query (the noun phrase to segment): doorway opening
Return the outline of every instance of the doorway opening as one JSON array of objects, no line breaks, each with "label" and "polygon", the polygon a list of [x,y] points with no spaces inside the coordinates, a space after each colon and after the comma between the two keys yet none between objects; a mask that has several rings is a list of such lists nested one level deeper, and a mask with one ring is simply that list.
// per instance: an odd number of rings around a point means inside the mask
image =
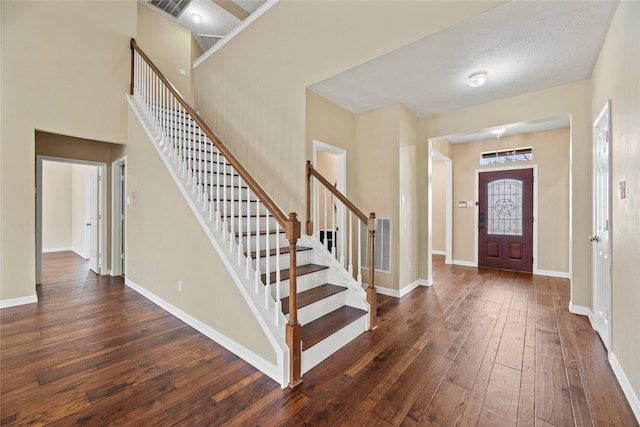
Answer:
[{"label": "doorway opening", "polygon": [[[314,180],[313,193],[313,200],[319,200],[319,205],[316,211],[317,218],[313,218],[313,222],[319,226],[319,239],[338,260],[343,259],[346,255],[346,212],[344,206],[340,203],[333,206],[325,206],[326,200],[332,200],[325,197],[318,197],[318,184]],[[339,191],[346,196],[347,192],[346,177],[346,150],[319,141],[313,140],[313,167]]]},{"label": "doorway opening", "polygon": [[36,284],[42,284],[42,252],[71,251],[88,260],[90,269],[97,274],[106,274],[106,256],[107,252],[106,231],[106,164],[102,163],[38,155],[36,162]]}]

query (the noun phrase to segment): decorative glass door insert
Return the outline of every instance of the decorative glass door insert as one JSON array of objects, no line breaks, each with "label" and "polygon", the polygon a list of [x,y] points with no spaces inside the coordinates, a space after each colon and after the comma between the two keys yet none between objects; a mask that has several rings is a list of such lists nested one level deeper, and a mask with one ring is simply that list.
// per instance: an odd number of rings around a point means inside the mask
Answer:
[{"label": "decorative glass door insert", "polygon": [[504,235],[521,236],[523,231],[522,220],[523,199],[522,195],[523,185],[523,181],[516,179],[498,179],[488,183],[488,207],[487,230],[488,234],[499,235]]}]

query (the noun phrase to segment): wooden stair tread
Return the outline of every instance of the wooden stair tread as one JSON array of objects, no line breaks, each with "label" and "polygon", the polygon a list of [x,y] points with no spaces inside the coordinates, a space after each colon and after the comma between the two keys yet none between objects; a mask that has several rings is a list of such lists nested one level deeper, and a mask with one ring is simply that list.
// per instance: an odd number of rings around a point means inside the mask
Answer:
[{"label": "wooden stair tread", "polygon": [[319,318],[301,327],[302,341],[302,351],[307,350],[324,339],[368,313],[367,312],[350,306],[344,306]]},{"label": "wooden stair tread", "polygon": [[[275,234],[284,234],[286,230],[282,229],[280,230],[270,230],[269,229],[268,234],[272,235]],[[247,235],[256,236],[257,232],[256,231],[252,231],[248,233],[244,231],[241,235],[243,237],[247,237]],[[268,231],[262,230],[258,233],[261,235],[266,235]],[[239,234],[240,233],[236,232],[236,236],[240,235]]]},{"label": "wooden stair tread", "polygon": [[[341,286],[330,284],[324,284],[322,285],[297,294],[297,308],[299,309],[328,297],[346,290],[348,289]],[[285,315],[289,313],[289,296],[281,299],[282,307],[282,311]]]},{"label": "wooden stair tread", "polygon": [[[304,275],[324,270],[329,268],[328,266],[313,264],[307,264],[305,265],[297,266],[297,277]],[[290,276],[290,269],[288,268],[280,271],[280,277],[281,281],[288,280]],[[274,283],[276,280],[276,271],[270,273],[270,283]],[[266,274],[262,274],[262,282],[266,284]]]},{"label": "wooden stair tread", "polygon": [[[281,255],[290,253],[290,248],[291,247],[288,246],[284,247],[280,247],[280,251],[279,252]],[[298,246],[296,248],[296,252],[306,251],[312,249],[310,247]],[[275,256],[276,254],[276,248],[274,248],[269,250],[269,256]],[[260,251],[260,257],[263,258],[266,256],[266,249]],[[250,253],[250,257],[253,259],[257,258],[256,257],[256,252],[255,250]],[[245,251],[245,255],[247,255],[246,253]]]}]

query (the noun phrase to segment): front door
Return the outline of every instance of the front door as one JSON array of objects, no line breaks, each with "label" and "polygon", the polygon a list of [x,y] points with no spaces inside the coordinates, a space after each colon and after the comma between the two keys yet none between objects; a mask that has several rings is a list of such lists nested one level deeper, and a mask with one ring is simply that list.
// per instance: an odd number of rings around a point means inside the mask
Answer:
[{"label": "front door", "polygon": [[593,131],[594,157],[593,169],[594,177],[594,214],[593,223],[595,232],[590,238],[594,245],[593,252],[593,276],[595,327],[607,349],[610,349],[610,305],[611,283],[610,279],[611,257],[609,234],[610,226],[610,172],[609,167],[610,145],[610,127],[609,104],[608,102],[594,123]]},{"label": "front door", "polygon": [[479,173],[478,250],[478,266],[487,267],[533,272],[533,169],[525,169],[485,172]]}]

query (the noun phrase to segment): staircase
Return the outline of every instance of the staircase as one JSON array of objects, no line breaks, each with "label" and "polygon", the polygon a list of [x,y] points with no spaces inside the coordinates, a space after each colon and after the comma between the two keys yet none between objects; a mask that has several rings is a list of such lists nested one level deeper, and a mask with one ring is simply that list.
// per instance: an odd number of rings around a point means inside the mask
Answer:
[{"label": "staircase", "polygon": [[132,40],[132,83],[129,101],[177,185],[231,274],[237,286],[279,355],[275,374],[270,374],[283,384],[298,385],[303,374],[372,326],[366,292],[360,283],[315,235],[300,235],[300,225],[294,213],[286,217],[203,122]]}]

